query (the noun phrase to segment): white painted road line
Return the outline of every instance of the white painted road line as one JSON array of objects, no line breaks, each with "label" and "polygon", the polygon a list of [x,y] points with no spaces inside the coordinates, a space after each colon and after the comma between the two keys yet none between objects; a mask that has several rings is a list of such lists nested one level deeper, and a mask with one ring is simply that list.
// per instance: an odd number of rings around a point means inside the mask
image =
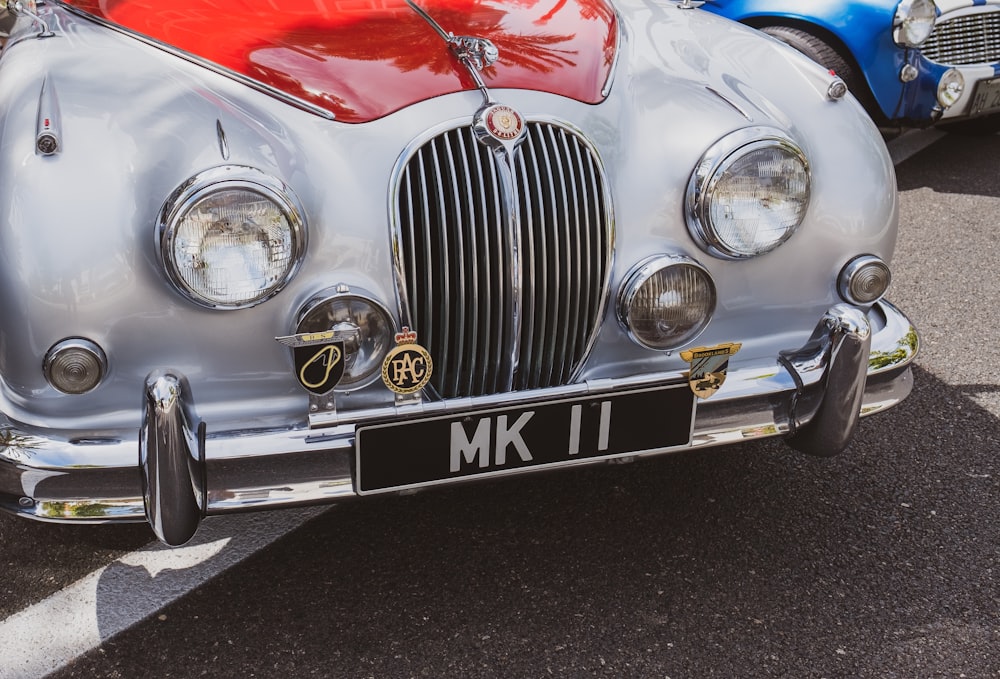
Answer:
[{"label": "white painted road line", "polygon": [[887,143],[888,148],[894,165],[898,165],[944,136],[947,133],[932,129],[914,130],[905,133]]},{"label": "white painted road line", "polygon": [[0,622],[0,679],[37,679],[63,667],[116,635],[138,623],[323,512],[327,507],[319,507],[206,519],[192,541],[185,546],[172,549],[156,543],[126,555],[38,603]]}]

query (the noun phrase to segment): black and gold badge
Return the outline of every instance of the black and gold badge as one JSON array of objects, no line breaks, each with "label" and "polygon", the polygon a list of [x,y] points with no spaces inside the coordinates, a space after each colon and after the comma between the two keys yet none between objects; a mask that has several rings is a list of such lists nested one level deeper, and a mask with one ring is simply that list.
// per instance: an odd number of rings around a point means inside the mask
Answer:
[{"label": "black and gold badge", "polygon": [[689,384],[693,392],[700,398],[707,398],[715,394],[725,381],[730,356],[735,354],[741,349],[742,343],[726,343],[710,347],[703,347],[679,352],[682,359],[690,363]]},{"label": "black and gold badge", "polygon": [[336,339],[333,331],[316,333],[305,333],[274,339],[292,348],[296,375],[300,384],[311,393],[322,396],[333,390],[344,375],[344,341]]},{"label": "black and gold badge", "polygon": [[389,389],[398,394],[411,394],[423,388],[430,380],[433,368],[431,356],[428,351],[417,343],[417,333],[412,331],[407,327],[403,327],[401,332],[395,334],[396,347],[389,351],[382,365],[382,380]]}]

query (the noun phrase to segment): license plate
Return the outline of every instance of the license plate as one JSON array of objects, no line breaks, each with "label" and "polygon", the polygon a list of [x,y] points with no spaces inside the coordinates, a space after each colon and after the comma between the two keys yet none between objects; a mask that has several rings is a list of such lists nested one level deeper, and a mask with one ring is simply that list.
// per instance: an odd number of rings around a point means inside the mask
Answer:
[{"label": "license plate", "polygon": [[1000,109],[1000,77],[977,83],[970,111],[970,115],[978,114],[995,109]]},{"label": "license plate", "polygon": [[694,420],[694,394],[686,384],[503,408],[401,422],[363,426],[356,430],[357,491],[362,494],[404,489],[447,482],[474,476],[502,475],[531,468],[560,466],[586,459],[618,457],[634,453],[688,446]]}]

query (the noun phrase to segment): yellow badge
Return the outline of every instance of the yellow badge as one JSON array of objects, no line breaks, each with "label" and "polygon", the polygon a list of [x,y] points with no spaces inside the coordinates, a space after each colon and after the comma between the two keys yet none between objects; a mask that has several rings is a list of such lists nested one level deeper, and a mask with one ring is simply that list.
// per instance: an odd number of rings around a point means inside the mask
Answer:
[{"label": "yellow badge", "polygon": [[707,398],[715,394],[725,381],[730,357],[739,351],[742,343],[726,343],[710,347],[703,347],[679,352],[682,359],[690,363],[689,384],[694,394],[700,398]]},{"label": "yellow badge", "polygon": [[402,331],[394,336],[397,346],[389,351],[382,365],[382,379],[386,386],[392,391],[399,394],[411,394],[423,388],[430,380],[432,373],[432,360],[428,351],[417,343],[417,334],[407,327],[403,327]]}]

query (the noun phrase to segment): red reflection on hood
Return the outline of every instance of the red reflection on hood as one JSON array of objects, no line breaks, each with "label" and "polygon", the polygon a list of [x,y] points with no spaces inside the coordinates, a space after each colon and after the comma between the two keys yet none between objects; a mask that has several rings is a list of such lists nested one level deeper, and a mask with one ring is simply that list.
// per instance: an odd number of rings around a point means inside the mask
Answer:
[{"label": "red reflection on hood", "polygon": [[[475,87],[471,76],[452,54],[443,38],[403,0],[169,0],[67,0],[67,4],[160,42],[165,43],[331,111],[342,122],[366,122],[422,100]],[[418,4],[449,34],[490,39],[499,50],[499,61],[481,73],[488,88],[519,88],[552,92],[587,103],[600,102],[617,44],[616,16],[605,0],[418,0]]]}]

